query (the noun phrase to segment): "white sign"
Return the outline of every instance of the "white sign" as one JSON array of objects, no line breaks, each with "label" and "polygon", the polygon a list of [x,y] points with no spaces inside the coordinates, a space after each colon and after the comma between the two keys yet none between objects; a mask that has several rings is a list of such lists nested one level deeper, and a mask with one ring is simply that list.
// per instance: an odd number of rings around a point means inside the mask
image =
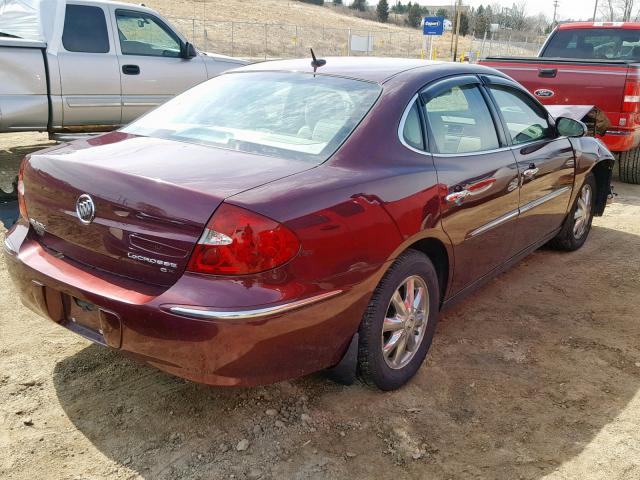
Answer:
[{"label": "white sign", "polygon": [[374,39],[373,35],[365,36],[351,35],[350,40],[350,50],[354,52],[366,52],[368,53],[373,52],[374,46]]}]

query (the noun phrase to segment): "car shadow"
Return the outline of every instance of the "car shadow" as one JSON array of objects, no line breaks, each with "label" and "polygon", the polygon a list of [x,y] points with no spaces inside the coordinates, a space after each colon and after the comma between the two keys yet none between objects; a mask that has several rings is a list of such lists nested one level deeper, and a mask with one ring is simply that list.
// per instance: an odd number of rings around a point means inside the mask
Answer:
[{"label": "car shadow", "polygon": [[[334,384],[318,375],[258,388],[213,388],[177,379],[98,346],[90,346],[56,364],[54,382],[60,404],[71,421],[106,457],[146,478],[175,478],[187,471],[187,477],[226,478],[232,473],[241,479],[254,467],[266,478],[341,478],[356,470],[365,478],[541,478],[578,456],[602,429],[617,418],[640,388],[640,342],[634,297],[640,287],[640,266],[622,253],[640,250],[640,236],[595,226],[589,240],[579,252],[538,251],[442,315],[430,356],[413,381],[397,392],[383,393],[359,384],[347,387]],[[238,453],[234,447],[241,438],[248,438],[252,448]],[[299,422],[299,412],[309,411],[313,423]],[[277,410],[276,417],[264,413],[270,408]]]},{"label": "car shadow", "polygon": [[[10,192],[17,176],[20,163],[25,156],[29,154],[55,145],[55,142],[47,140],[42,134],[26,134],[0,134],[0,190],[6,192]],[[7,136],[13,137],[21,135],[21,140],[31,144],[23,145],[14,145],[16,140],[11,141],[11,145],[6,146],[10,142],[6,140]],[[3,192],[0,192],[1,197]]]},{"label": "car shadow", "polygon": [[618,180],[613,182],[613,186],[615,194],[614,203],[617,203],[625,205],[640,206],[640,185],[628,184]]}]

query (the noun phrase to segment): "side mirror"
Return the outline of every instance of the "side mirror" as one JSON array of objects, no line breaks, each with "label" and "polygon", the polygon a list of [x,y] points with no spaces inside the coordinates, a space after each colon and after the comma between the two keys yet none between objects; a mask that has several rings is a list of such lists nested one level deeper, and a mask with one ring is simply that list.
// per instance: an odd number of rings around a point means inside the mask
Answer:
[{"label": "side mirror", "polygon": [[186,42],[182,47],[182,58],[186,59],[190,59],[195,57],[197,56],[197,52],[194,46],[194,45],[189,42]]},{"label": "side mirror", "polygon": [[563,136],[572,137],[580,137],[585,136],[588,132],[587,126],[583,122],[567,117],[560,117],[556,119],[556,129],[559,135]]}]

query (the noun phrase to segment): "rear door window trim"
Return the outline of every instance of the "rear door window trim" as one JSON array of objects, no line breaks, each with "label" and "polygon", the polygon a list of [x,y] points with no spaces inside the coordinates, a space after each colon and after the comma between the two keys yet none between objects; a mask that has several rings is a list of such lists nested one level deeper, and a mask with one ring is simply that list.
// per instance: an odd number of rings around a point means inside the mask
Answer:
[{"label": "rear door window trim", "polygon": [[[447,157],[463,157],[480,155],[498,152],[509,149],[500,119],[496,117],[497,113],[495,110],[482,86],[482,80],[478,75],[472,74],[462,74],[453,76],[438,80],[422,88],[419,95],[424,105],[431,99],[436,97],[442,92],[457,86],[462,86],[473,85],[478,89],[489,112],[498,141],[498,147],[490,149],[471,152],[449,153],[439,152],[437,147],[434,143],[429,145],[430,154],[434,156]],[[424,114],[427,133],[427,138],[432,139],[434,134],[430,126],[428,118]]]}]

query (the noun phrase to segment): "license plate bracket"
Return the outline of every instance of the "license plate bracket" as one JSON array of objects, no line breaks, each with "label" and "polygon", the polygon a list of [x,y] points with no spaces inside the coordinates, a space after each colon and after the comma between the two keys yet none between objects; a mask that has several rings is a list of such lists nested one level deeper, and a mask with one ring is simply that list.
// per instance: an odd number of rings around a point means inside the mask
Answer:
[{"label": "license plate bracket", "polygon": [[71,330],[97,343],[115,348],[120,348],[121,344],[121,321],[119,316],[113,312],[109,311],[89,302],[73,297],[69,297],[66,327]]}]

